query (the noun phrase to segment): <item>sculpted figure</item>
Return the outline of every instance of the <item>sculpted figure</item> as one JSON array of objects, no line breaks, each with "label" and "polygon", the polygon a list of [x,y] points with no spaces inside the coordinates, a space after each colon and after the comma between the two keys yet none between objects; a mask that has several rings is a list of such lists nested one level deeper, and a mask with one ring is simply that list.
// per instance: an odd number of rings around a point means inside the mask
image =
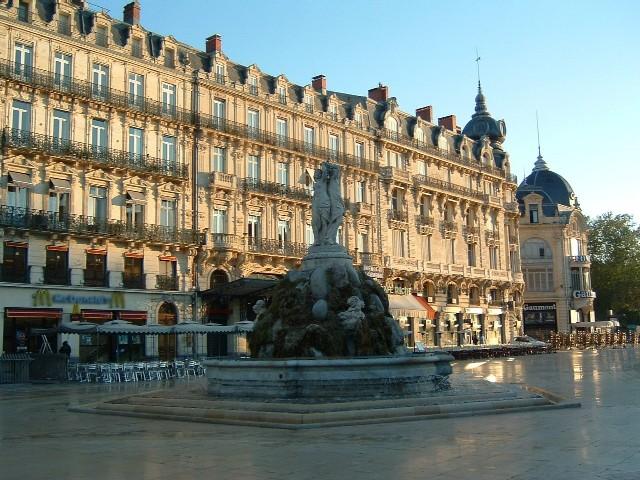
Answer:
[{"label": "sculpted figure", "polygon": [[340,168],[336,165],[325,163],[326,168],[328,171],[328,189],[331,209],[330,213],[330,217],[327,235],[329,244],[337,244],[336,240],[338,229],[342,225],[345,210],[343,201],[341,196],[340,183],[341,174],[340,173]]},{"label": "sculpted figure", "polygon": [[263,300],[258,300],[254,305],[252,309],[253,309],[253,311],[256,315],[255,319],[257,322],[267,309],[265,301]]},{"label": "sculpted figure", "polygon": [[335,245],[337,232],[343,220],[344,212],[344,205],[340,191],[340,170],[338,166],[325,162],[320,169],[316,170],[314,177],[314,193],[312,203],[312,226],[315,240],[314,245]]}]

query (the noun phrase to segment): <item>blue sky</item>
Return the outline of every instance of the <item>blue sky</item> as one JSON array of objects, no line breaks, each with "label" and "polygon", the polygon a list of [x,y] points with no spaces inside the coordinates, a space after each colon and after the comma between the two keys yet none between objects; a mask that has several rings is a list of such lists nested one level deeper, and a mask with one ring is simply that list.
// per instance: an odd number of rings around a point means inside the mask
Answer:
[{"label": "blue sky", "polygon": [[[171,34],[180,41],[204,49],[205,37],[217,33],[223,36],[223,50],[234,61],[247,65],[255,62],[264,72],[276,75],[284,73],[290,81],[304,85],[316,74],[326,74],[329,89],[363,95],[380,81],[387,85],[403,111],[414,112],[417,107],[433,104],[436,117],[455,114],[463,126],[473,112],[476,83],[475,48],[480,51],[482,84],[492,116],[505,119],[508,128],[505,148],[510,152],[513,172],[520,178],[531,171],[537,154],[535,111],[539,112],[543,156],[553,170],[564,176],[575,190],[585,215],[595,216],[603,212],[630,213],[640,222],[640,202],[636,193],[640,159],[635,123],[640,122],[640,27],[640,1],[597,2],[588,0],[474,1],[392,1],[374,0],[274,1],[142,0],[142,25],[159,34]],[[94,0],[120,20],[124,0]]]}]

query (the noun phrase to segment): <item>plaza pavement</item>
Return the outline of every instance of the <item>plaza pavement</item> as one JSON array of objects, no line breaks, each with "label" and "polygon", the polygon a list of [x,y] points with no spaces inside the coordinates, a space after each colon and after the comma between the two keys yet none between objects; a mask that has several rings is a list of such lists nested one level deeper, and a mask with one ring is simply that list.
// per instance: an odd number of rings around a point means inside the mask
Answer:
[{"label": "plaza pavement", "polygon": [[0,385],[0,480],[60,479],[138,479],[211,479],[215,480],[286,479],[393,479],[554,480],[591,479],[640,480],[640,349],[628,348],[596,351],[581,351],[455,363],[453,373],[462,371],[500,382],[522,382],[582,401],[582,408],[397,423],[291,431],[72,413],[67,411],[67,405],[158,388],[158,383],[114,385]]}]

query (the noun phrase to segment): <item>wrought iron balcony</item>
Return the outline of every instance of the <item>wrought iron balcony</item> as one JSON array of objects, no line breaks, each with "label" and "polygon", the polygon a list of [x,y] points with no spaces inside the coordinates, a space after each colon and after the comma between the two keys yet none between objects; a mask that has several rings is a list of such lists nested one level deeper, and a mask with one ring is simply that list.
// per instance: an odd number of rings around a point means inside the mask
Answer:
[{"label": "wrought iron balcony", "polygon": [[65,233],[86,236],[100,236],[153,243],[191,245],[200,245],[203,240],[202,236],[198,231],[190,229],[180,229],[166,226],[145,224],[129,224],[124,221],[99,219],[94,217],[66,214],[62,215],[54,212],[48,212],[43,210],[27,209],[5,206],[0,206],[0,227],[28,230]]},{"label": "wrought iron balcony", "polygon": [[429,177],[425,175],[413,175],[414,186],[419,186],[423,185],[440,189],[447,192],[451,192],[469,197],[480,200],[484,200],[484,194],[481,192],[445,181]]},{"label": "wrought iron balcony", "polygon": [[4,264],[0,264],[0,281],[4,282],[19,283],[30,283],[30,265],[22,268],[10,268]]},{"label": "wrought iron balcony", "polygon": [[516,202],[508,202],[504,204],[504,207],[506,211],[514,213],[518,213],[519,211],[518,203]]},{"label": "wrought iron balcony", "polygon": [[569,256],[569,260],[571,263],[578,264],[590,264],[591,260],[590,255],[577,255],[573,256]]},{"label": "wrought iron balcony", "polygon": [[457,224],[453,221],[448,221],[446,220],[441,222],[442,229],[446,232],[457,232],[458,228]]},{"label": "wrought iron balcony", "polygon": [[268,195],[287,197],[287,199],[306,202],[310,202],[312,198],[310,190],[299,187],[293,187],[274,182],[264,181],[248,177],[241,180],[241,188],[245,191],[252,191],[262,193]]},{"label": "wrought iron balcony", "polygon": [[210,183],[215,186],[222,187],[230,189],[234,187],[234,183],[235,175],[215,171],[210,173]]},{"label": "wrought iron balcony", "polygon": [[431,217],[424,215],[416,215],[416,224],[422,226],[427,226],[434,227],[434,219]]},{"label": "wrought iron balcony", "polygon": [[273,239],[255,238],[249,238],[247,244],[247,251],[258,254],[266,254],[270,255],[300,258],[307,254],[308,248],[307,244],[298,243]]},{"label": "wrought iron balcony", "polygon": [[396,181],[404,183],[410,183],[410,174],[408,171],[395,167],[390,166],[380,167],[380,174],[383,180],[392,181]]},{"label": "wrought iron balcony", "polygon": [[242,238],[236,235],[231,234],[219,233],[212,233],[211,236],[212,248],[216,250],[232,250],[236,251],[241,250],[242,246]]},{"label": "wrought iron balcony", "polygon": [[3,134],[2,143],[3,147],[11,147],[17,149],[33,150],[53,156],[73,158],[75,160],[89,161],[112,168],[124,168],[149,174],[183,178],[188,178],[188,166],[149,156],[133,154],[125,151],[102,147],[98,147],[83,143],[60,139],[51,136],[38,134],[16,129],[6,129]]},{"label": "wrought iron balcony", "polygon": [[44,269],[44,283],[54,285],[71,285],[71,269],[62,269],[45,266]]},{"label": "wrought iron balcony", "polygon": [[84,269],[83,273],[84,273],[83,285],[90,287],[108,287],[109,285],[107,271],[101,271],[88,269]]},{"label": "wrought iron balcony", "polygon": [[0,77],[49,90],[109,104],[119,108],[138,111],[149,115],[172,119],[177,122],[192,124],[196,121],[191,111],[169,104],[115,89],[101,84],[96,84],[71,77],[65,77],[46,70],[38,69],[34,67],[5,60],[0,60]]},{"label": "wrought iron balcony", "polygon": [[408,222],[408,215],[406,211],[400,210],[396,210],[392,209],[388,211],[388,219],[392,221],[404,222]]},{"label": "wrought iron balcony", "polygon": [[123,288],[142,289],[146,289],[145,274],[132,273],[128,272],[123,272],[122,280]]},{"label": "wrought iron balcony", "polygon": [[177,277],[173,275],[169,276],[165,275],[156,275],[156,288],[162,290],[168,290],[175,291],[179,290],[179,281]]},{"label": "wrought iron balcony", "polygon": [[293,139],[257,128],[249,126],[218,117],[202,114],[198,114],[196,118],[197,125],[202,127],[214,129],[235,136],[252,139],[258,142],[294,151],[318,158],[323,159],[330,159],[342,165],[372,171],[377,171],[377,164],[363,158],[322,147],[309,143]]}]

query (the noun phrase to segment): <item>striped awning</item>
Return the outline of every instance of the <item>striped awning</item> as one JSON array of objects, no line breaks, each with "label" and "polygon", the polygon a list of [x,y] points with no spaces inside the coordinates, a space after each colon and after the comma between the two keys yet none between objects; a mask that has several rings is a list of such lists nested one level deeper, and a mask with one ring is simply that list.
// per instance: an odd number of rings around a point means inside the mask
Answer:
[{"label": "striped awning", "polygon": [[60,319],[62,318],[62,309],[50,308],[9,308],[5,308],[5,316],[8,318],[37,318]]},{"label": "striped awning", "polygon": [[146,323],[147,317],[147,312],[143,311],[138,311],[122,310],[120,311],[116,311],[118,319],[128,321],[145,321]]},{"label": "striped awning", "polygon": [[391,314],[395,317],[429,318],[434,318],[435,314],[432,308],[430,310],[419,301],[417,296],[413,295],[392,295],[388,295],[389,301],[389,309]]},{"label": "striped awning", "polygon": [[113,312],[106,310],[86,309],[82,309],[81,312],[82,319],[87,321],[106,320],[113,320]]}]

